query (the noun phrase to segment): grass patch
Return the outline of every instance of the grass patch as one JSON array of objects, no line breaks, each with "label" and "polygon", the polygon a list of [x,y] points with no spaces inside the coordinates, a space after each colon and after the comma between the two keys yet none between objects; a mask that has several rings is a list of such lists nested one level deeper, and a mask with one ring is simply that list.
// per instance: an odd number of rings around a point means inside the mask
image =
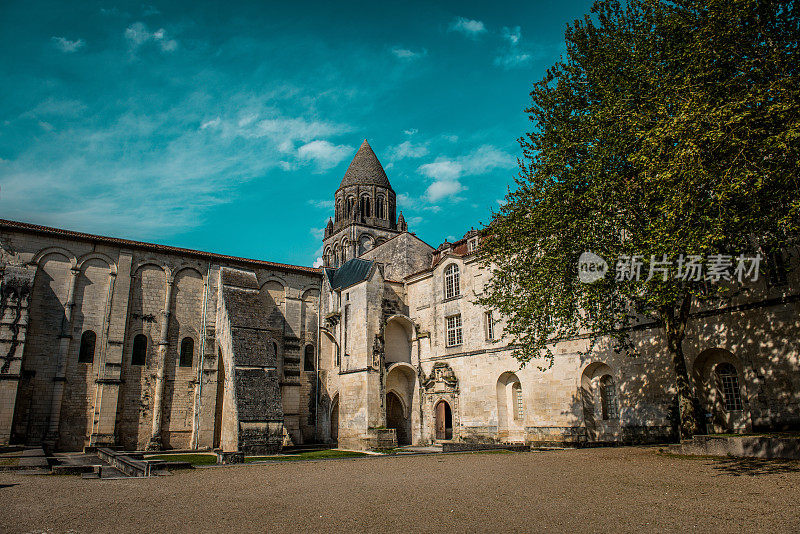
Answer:
[{"label": "grass patch", "polygon": [[310,460],[336,458],[345,458],[362,457],[367,456],[364,452],[335,450],[328,449],[328,450],[307,451],[295,453],[290,453],[281,455],[259,456],[253,456],[245,457],[245,462],[272,461],[291,461]]},{"label": "grass patch", "polygon": [[214,454],[164,454],[162,455],[158,455],[146,456],[145,459],[150,460],[159,460],[169,462],[187,462],[193,465],[213,465],[217,464],[217,456]]}]

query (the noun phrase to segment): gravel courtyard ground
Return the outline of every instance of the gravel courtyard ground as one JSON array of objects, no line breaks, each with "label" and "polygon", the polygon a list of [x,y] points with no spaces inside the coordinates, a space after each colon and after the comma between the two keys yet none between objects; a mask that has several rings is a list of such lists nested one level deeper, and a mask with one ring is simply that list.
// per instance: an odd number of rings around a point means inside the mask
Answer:
[{"label": "gravel courtyard ground", "polygon": [[24,476],[10,472],[0,472],[0,532],[331,532],[503,532],[695,531],[800,532],[800,463],[680,457],[659,454],[654,448],[613,448],[501,454],[461,454],[347,459],[199,469],[159,478],[99,481],[69,476]]}]

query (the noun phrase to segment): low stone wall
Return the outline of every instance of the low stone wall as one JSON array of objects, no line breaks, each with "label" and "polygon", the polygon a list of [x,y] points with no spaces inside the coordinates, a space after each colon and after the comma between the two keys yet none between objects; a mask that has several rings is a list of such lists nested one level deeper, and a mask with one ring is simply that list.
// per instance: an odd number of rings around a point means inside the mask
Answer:
[{"label": "low stone wall", "polygon": [[466,442],[442,442],[442,452],[462,452],[486,450],[506,450],[518,452],[530,451],[530,447],[531,446],[519,443],[504,444],[500,443],[488,443]]},{"label": "low stone wall", "polygon": [[694,455],[729,456],[742,457],[786,459],[800,459],[800,437],[794,438],[759,436],[723,436],[703,435],[695,437],[690,441],[676,448],[681,454]]}]

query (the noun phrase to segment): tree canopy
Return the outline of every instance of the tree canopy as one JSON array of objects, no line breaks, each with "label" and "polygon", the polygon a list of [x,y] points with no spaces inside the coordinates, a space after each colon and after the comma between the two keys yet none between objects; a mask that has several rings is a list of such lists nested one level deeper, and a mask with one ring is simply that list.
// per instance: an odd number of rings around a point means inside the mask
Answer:
[{"label": "tree canopy", "polygon": [[[506,330],[515,340],[515,355],[523,364],[533,359],[552,359],[552,342],[584,332],[612,335],[618,350],[631,350],[627,327],[647,317],[663,325],[676,373],[679,405],[685,436],[698,431],[682,347],[685,324],[697,300],[724,296],[738,285],[703,274],[680,278],[674,267],[693,257],[731,262],[729,275],[743,259],[784,249],[796,239],[800,215],[800,179],[797,166],[800,149],[800,91],[797,2],[704,0],[644,1],[599,0],[586,17],[566,28],[566,53],[533,88],[528,113],[533,129],[519,140],[523,151],[516,185],[487,229],[481,255],[494,274],[480,303],[499,310],[508,320]],[[582,283],[578,277],[578,258],[589,251],[608,261],[610,273],[593,283]],[[642,275],[638,282],[616,272],[620,257],[639,262]],[[668,262],[672,267],[668,275],[659,268]]]}]

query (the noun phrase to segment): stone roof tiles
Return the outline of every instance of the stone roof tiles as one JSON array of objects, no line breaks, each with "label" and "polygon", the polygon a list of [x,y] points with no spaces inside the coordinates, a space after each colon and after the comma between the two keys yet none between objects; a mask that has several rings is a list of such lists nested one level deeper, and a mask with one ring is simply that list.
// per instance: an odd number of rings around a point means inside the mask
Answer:
[{"label": "stone roof tiles", "polygon": [[365,139],[356,153],[343,177],[340,188],[357,185],[375,185],[386,188],[391,190],[392,188],[385,172],[377,157],[370,146],[366,139]]}]

